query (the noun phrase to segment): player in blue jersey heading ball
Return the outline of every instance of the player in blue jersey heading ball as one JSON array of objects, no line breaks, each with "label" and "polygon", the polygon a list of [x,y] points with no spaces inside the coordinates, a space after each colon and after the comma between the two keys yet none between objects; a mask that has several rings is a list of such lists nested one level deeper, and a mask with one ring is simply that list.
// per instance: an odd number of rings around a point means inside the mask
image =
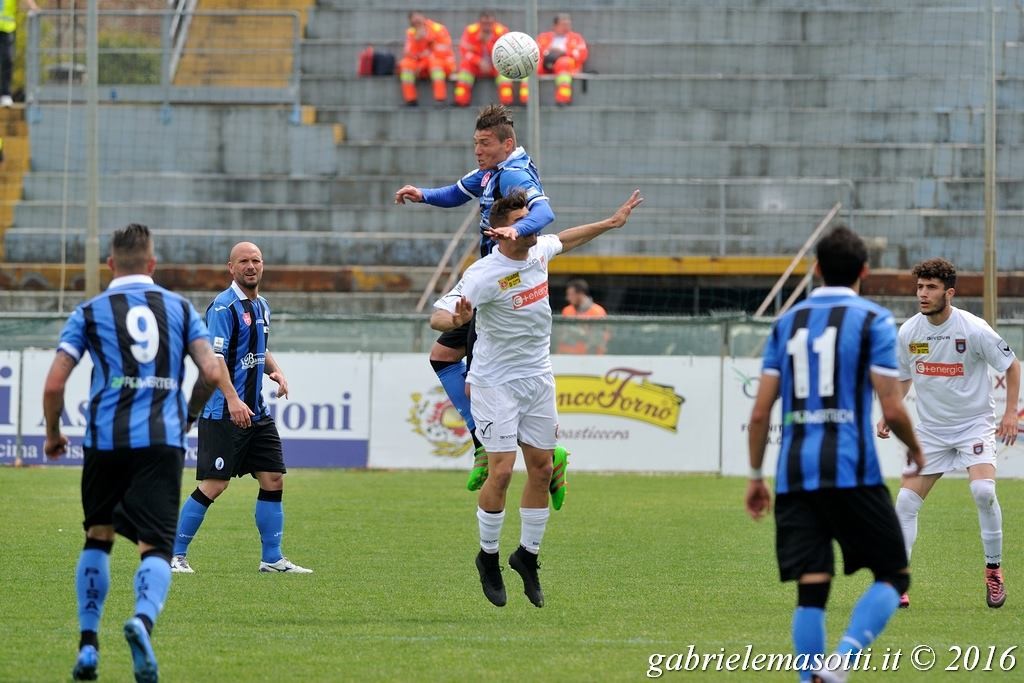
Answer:
[{"label": "player in blue jersey heading ball", "polygon": [[[69,441],[60,431],[66,382],[86,351],[93,363],[81,487],[86,540],[75,573],[80,629],[79,654],[71,676],[76,680],[97,679],[99,626],[110,583],[109,555],[117,532],[137,545],[141,558],[134,580],[136,598],[134,614],[123,627],[131,651],[136,681],[158,681],[158,667],[149,637],[166,599],[171,580],[170,559],[180,493],[186,432],[219,380],[220,367],[208,341],[208,330],[189,301],[154,284],[152,277],[156,263],[151,235],[146,225],[131,224],[113,234],[108,262],[114,276],[105,292],[77,307],[66,324],[44,388],[45,454],[54,459],[66,453]],[[200,373],[187,405],[182,392],[186,354],[194,360]]]},{"label": "player in blue jersey heading ball", "polygon": [[[868,273],[867,250],[859,235],[840,225],[818,243],[816,271],[826,283],[774,323],[764,355],[763,368],[749,426],[750,479],[744,504],[754,520],[763,517],[770,508],[770,496],[761,473],[773,404],[781,395],[783,430],[775,481],[776,549],[781,580],[797,582],[797,605],[791,625],[801,680],[845,681],[859,654],[881,633],[910,583],[908,562],[896,513],[882,474],[874,444],[872,390],[878,395],[887,425],[908,448],[907,462],[918,471],[925,460],[903,404],[896,353],[896,330],[891,312],[859,296],[860,282]],[[833,654],[826,658],[825,609],[834,572],[833,539],[841,545],[846,575],[868,567],[876,579],[855,605],[846,630]]]},{"label": "player in blue jersey heading ball", "polygon": [[[518,145],[512,117],[503,105],[489,105],[481,110],[476,121],[473,139],[478,168],[470,171],[454,184],[439,188],[419,188],[406,184],[395,193],[395,204],[411,201],[447,208],[459,206],[477,198],[480,208],[480,258],[486,257],[494,248],[497,240],[535,236],[555,219],[542,186],[537,168],[524,149]],[[480,489],[489,474],[486,450],[476,434],[465,382],[475,337],[475,328],[472,320],[440,335],[430,351],[430,363],[447,395],[462,417],[473,439],[475,450],[474,464],[466,486],[471,492]],[[527,199],[527,214],[512,225],[491,230],[490,211],[493,203],[517,190],[522,191]],[[560,509],[566,493],[565,474],[568,453],[562,446],[556,446],[553,459],[554,475],[549,486],[553,508]]]},{"label": "player in blue jersey heading ball", "polygon": [[270,330],[270,306],[258,292],[264,269],[262,253],[254,243],[240,242],[232,248],[227,266],[233,281],[209,306],[206,314],[215,353],[222,370],[221,380],[198,420],[198,460],[196,474],[199,484],[182,507],[174,544],[172,571],[180,573],[195,573],[185,556],[211,505],[226,489],[232,477],[250,474],[260,483],[254,516],[262,545],[260,572],[309,573],[313,571],[290,562],[282,553],[284,518],[282,501],[285,469],[282,445],[277,428],[262,395],[263,375],[278,384],[276,395],[288,397],[288,384],[283,372],[267,347]]}]

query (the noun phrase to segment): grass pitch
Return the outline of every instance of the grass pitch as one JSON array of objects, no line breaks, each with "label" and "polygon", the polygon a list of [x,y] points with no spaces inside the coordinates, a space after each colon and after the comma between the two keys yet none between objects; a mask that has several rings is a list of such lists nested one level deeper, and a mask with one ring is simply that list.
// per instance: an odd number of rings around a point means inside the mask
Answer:
[{"label": "grass pitch", "polygon": [[[651,653],[740,653],[751,644],[755,653],[787,653],[795,588],[777,582],[772,521],[753,523],[741,509],[745,480],[713,477],[570,474],[570,489],[563,511],[552,513],[541,557],[546,606],[538,610],[528,603],[518,577],[504,561],[519,540],[517,505],[510,504],[501,544],[510,604],[501,609],[490,606],[481,593],[473,559],[477,549],[475,497],[464,490],[464,473],[293,470],[286,480],[284,552],[296,562],[315,569],[313,576],[258,575],[259,542],[253,519],[256,483],[237,479],[212,508],[188,556],[198,574],[176,576],[153,638],[163,681],[400,681],[526,680],[589,681],[645,679]],[[896,614],[874,651],[904,650],[899,672],[857,674],[854,680],[933,680],[942,674],[966,681],[991,676],[1024,681],[1024,651],[1012,651],[1019,663],[1010,674],[998,672],[999,657],[1009,646],[1024,646],[1024,580],[1016,570],[1024,564],[1020,523],[1024,509],[1024,481],[1003,481],[998,489],[1005,519],[1005,569],[1009,596],[1005,608],[992,611],[985,606],[976,512],[965,480],[940,481],[924,507],[914,562],[913,607]],[[78,469],[2,469],[0,531],[5,551],[0,557],[0,681],[68,681],[78,641],[73,571],[82,542]],[[131,681],[130,656],[119,630],[133,606],[131,580],[138,559],[132,547],[120,538],[112,555],[112,583],[101,630],[100,681]],[[836,580],[829,606],[829,644],[835,645],[854,601],[871,579],[867,571]],[[794,673],[669,672],[663,679],[796,681]],[[981,647],[980,669],[995,646],[994,672],[944,673],[955,658],[949,647]],[[912,647],[924,644],[935,649],[939,663],[929,673],[917,673],[906,659]],[[516,474],[509,503],[517,502],[524,475]],[[184,495],[192,491],[193,470],[186,470]]]}]

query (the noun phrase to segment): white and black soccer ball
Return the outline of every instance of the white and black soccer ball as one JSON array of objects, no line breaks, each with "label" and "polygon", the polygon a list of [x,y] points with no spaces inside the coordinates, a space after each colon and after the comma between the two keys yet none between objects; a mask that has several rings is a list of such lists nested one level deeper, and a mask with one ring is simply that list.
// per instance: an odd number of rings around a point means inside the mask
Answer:
[{"label": "white and black soccer ball", "polygon": [[534,39],[525,33],[519,32],[510,32],[501,36],[495,43],[491,53],[492,62],[499,73],[508,78],[515,80],[525,79],[535,72],[539,61],[539,49]]}]

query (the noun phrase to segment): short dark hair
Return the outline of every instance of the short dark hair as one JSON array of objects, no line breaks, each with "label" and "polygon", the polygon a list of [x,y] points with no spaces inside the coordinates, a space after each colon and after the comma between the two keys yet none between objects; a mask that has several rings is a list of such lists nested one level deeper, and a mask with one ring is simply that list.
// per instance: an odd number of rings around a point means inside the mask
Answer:
[{"label": "short dark hair", "polygon": [[571,288],[576,290],[585,296],[589,296],[590,294],[589,285],[586,280],[579,278],[574,278],[569,280],[566,284],[567,289]]},{"label": "short dark hair", "polygon": [[507,108],[499,104],[491,104],[481,109],[477,117],[475,129],[479,131],[492,130],[499,141],[515,139],[514,122]]},{"label": "short dark hair", "polygon": [[111,257],[119,271],[135,273],[144,272],[149,261],[153,254],[153,244],[150,229],[144,224],[130,223],[126,227],[114,231],[110,244]]},{"label": "short dark hair", "polygon": [[826,286],[851,286],[857,281],[864,266],[868,260],[868,252],[865,244],[859,235],[845,225],[838,225],[827,235],[818,242],[816,252],[819,266]]},{"label": "short dark hair", "polygon": [[525,193],[521,190],[516,189],[504,197],[495,201],[491,207],[489,215],[489,220],[491,227],[505,227],[511,224],[509,217],[512,212],[527,208],[527,199]]},{"label": "short dark hair", "polygon": [[955,288],[957,279],[957,275],[955,267],[950,261],[942,258],[933,258],[921,262],[914,267],[911,274],[918,279],[936,279],[942,281],[945,289]]}]

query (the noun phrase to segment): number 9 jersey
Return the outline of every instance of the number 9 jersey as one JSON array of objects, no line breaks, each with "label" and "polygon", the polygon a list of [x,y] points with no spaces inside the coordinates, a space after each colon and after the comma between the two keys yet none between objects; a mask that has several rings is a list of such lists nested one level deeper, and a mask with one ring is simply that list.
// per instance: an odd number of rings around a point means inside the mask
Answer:
[{"label": "number 9 jersey", "polygon": [[188,345],[195,340],[209,337],[208,330],[191,303],[179,295],[156,285],[147,275],[130,275],[113,279],[106,291],[77,307],[68,320],[61,334],[58,349],[78,362],[87,350],[93,361],[87,427],[83,446],[100,450],[135,449],[162,445],[185,448],[186,407],[182,387]]},{"label": "number 9 jersey", "polygon": [[874,443],[872,371],[897,378],[896,327],[890,311],[857,295],[853,290],[845,287],[821,287],[775,322],[765,351],[762,372],[779,376],[783,431],[776,476],[776,493],[880,485],[883,481]]}]

